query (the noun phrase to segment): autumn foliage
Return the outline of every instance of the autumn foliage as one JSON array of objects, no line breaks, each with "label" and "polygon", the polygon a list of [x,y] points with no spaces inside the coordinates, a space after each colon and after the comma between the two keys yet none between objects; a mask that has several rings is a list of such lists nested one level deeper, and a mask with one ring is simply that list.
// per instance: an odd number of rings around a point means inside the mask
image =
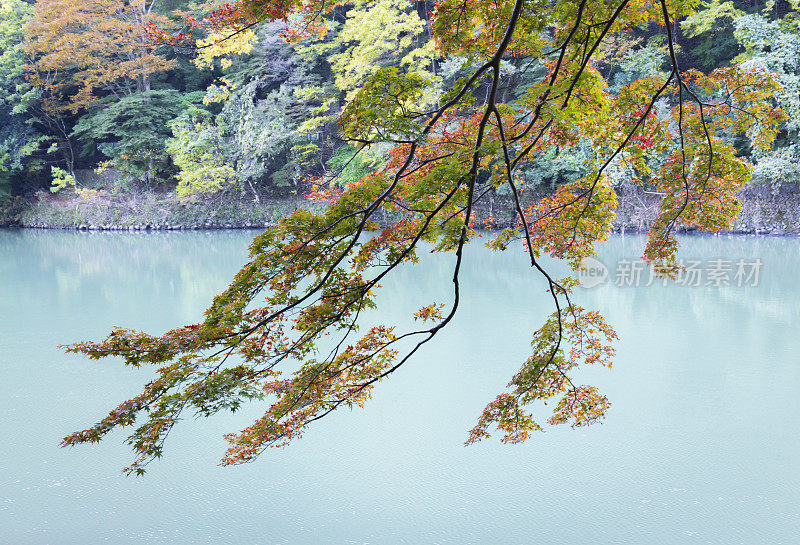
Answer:
[{"label": "autumn foliage", "polygon": [[[517,225],[493,235],[489,245],[496,250],[522,246],[545,281],[553,304],[553,314],[533,336],[531,356],[509,382],[509,389],[487,405],[466,441],[473,444],[498,430],[507,442],[520,442],[543,426],[533,413],[555,397],[548,423],[581,426],[603,419],[610,401],[593,387],[573,383],[574,370],[584,365],[610,366],[616,334],[600,315],[573,304],[574,278],[554,279],[540,264],[545,254],[566,260],[576,269],[610,233],[617,200],[607,175],[611,168],[627,167],[633,177],[653,183],[664,196],[644,256],[665,275],[677,272],[675,231],[682,225],[715,231],[730,226],[738,210],[736,195],[750,171],[730,143],[730,135],[746,134],[756,146],[770,146],[786,114],[770,102],[779,87],[767,71],[732,67],[705,74],[681,71],[674,50],[673,21],[692,12],[695,2],[684,0],[617,0],[612,2],[513,0],[474,2],[438,0],[429,25],[440,55],[462,55],[472,63],[472,74],[430,100],[428,79],[393,68],[378,69],[356,93],[339,116],[340,136],[361,150],[377,145],[391,146],[387,164],[343,188],[328,189],[326,178],[316,180],[317,196],[333,201],[323,213],[299,210],[254,240],[249,261],[224,292],[216,297],[201,322],[156,336],[117,328],[105,341],[76,344],[67,349],[96,358],[119,355],[128,365],[155,365],[156,378],[94,426],[64,438],[64,445],[98,441],[114,427],[135,426],[129,440],[137,457],[127,471],[140,473],[149,461],[161,455],[166,436],[184,412],[208,415],[254,399],[267,405],[263,416],[237,433],[226,436],[230,445],[222,464],[250,462],[268,447],[287,445],[333,409],[364,405],[374,386],[398,368],[451,322],[460,302],[459,276],[465,244],[476,237],[474,205],[502,187],[514,197]],[[422,242],[437,252],[453,253],[453,290],[447,305],[432,303],[413,315],[419,328],[402,332],[390,323],[358,333],[360,313],[374,306],[375,293],[401,263],[415,263]],[[640,25],[663,25],[672,63],[666,78],[642,77],[613,93],[596,68],[603,41]],[[248,0],[220,7],[201,20],[187,20],[187,27],[238,32],[262,20],[287,19],[289,37],[315,36],[332,10],[345,5],[317,0],[278,2]],[[548,150],[584,142],[592,147],[584,174],[537,203],[524,202],[524,168]],[[542,74],[515,104],[502,103],[502,62],[522,58]],[[186,32],[160,38],[185,41]],[[108,74],[95,81],[110,81],[123,75]]]},{"label": "autumn foliage", "polygon": [[46,107],[51,111],[68,110],[74,113],[96,101],[100,90],[122,95],[150,90],[152,75],[170,69],[175,64],[156,51],[159,45],[151,40],[146,31],[147,26],[155,24],[168,29],[170,22],[166,17],[153,13],[153,1],[91,0],[86,2],[70,0],[40,0],[34,7],[34,17],[28,24],[26,50],[36,62],[29,66],[29,80],[46,94]]}]

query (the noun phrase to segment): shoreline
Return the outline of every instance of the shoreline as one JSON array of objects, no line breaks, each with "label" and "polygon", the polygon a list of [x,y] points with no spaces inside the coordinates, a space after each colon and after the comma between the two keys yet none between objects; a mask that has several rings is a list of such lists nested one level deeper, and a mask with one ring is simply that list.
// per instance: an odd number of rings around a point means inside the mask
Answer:
[{"label": "shoreline", "polygon": [[264,224],[219,225],[205,226],[163,225],[127,226],[88,226],[84,225],[76,226],[63,225],[59,226],[35,225],[6,224],[0,225],[0,229],[18,230],[50,230],[73,231],[90,231],[95,232],[104,231],[137,232],[194,231],[235,230],[246,230],[265,229],[276,225],[276,223],[266,223]]},{"label": "shoreline", "polygon": [[[298,209],[320,210],[326,203],[307,200],[301,196],[274,198],[261,198],[257,201],[222,194],[206,200],[182,201],[170,194],[140,193],[116,195],[97,192],[89,199],[73,195],[42,195],[26,200],[21,199],[0,210],[0,229],[29,229],[126,232],[216,230],[233,229],[264,229],[274,226],[282,219]],[[781,186],[758,186],[748,188],[741,192],[742,210],[732,229],[714,233],[686,227],[675,231],[679,234],[738,235],[791,237],[800,236],[800,184],[785,184]],[[646,234],[659,212],[658,197],[636,186],[618,188],[618,205],[611,233]],[[474,207],[474,224],[492,232],[512,225],[516,216],[515,207],[509,196],[495,195]],[[542,191],[523,196],[524,204],[531,203],[548,194]]]},{"label": "shoreline", "polygon": [[[275,222],[267,224],[228,225],[212,226],[82,226],[30,226],[14,224],[6,224],[0,225],[0,230],[28,230],[51,231],[104,232],[148,232],[155,233],[180,231],[222,231],[233,230],[237,231],[252,230],[261,230],[276,226]],[[787,238],[800,238],[800,231],[776,230],[729,230],[714,232],[697,229],[676,230],[676,235],[687,236],[737,236]],[[627,235],[646,236],[648,232],[644,230],[617,227],[611,230],[610,234],[623,236]],[[485,232],[499,232],[503,227],[494,227],[478,230]]]}]

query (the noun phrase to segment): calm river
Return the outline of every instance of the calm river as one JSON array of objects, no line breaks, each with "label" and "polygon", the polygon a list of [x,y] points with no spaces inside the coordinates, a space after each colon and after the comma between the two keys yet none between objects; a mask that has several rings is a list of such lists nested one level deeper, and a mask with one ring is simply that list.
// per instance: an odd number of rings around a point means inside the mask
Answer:
[{"label": "calm river", "polygon": [[[612,544],[800,544],[800,239],[733,237],[684,237],[681,255],[696,273],[682,285],[661,286],[634,262],[642,251],[642,237],[615,237],[602,248],[599,258],[609,273],[604,283],[576,294],[577,303],[603,311],[621,337],[614,369],[592,369],[579,378],[606,392],[613,404],[605,423],[585,429],[551,428],[522,445],[506,446],[494,438],[469,448],[462,445],[485,403],[501,392],[528,352],[530,335],[550,312],[542,281],[527,267],[523,252],[491,253],[480,243],[470,245],[463,273],[463,305],[452,327],[376,390],[366,409],[341,412],[315,424],[303,439],[286,449],[269,451],[255,463],[227,469],[215,465],[225,450],[221,434],[244,427],[260,408],[200,421],[188,419],[170,437],[164,459],[151,465],[145,478],[126,478],[119,472],[131,459],[120,432],[99,445],[59,449],[64,434],[86,427],[149,380],[149,372],[61,353],[58,344],[101,338],[116,324],[155,332],[197,321],[211,297],[224,287],[244,260],[252,232],[92,233],[0,229],[0,544],[180,543],[245,544],[299,543]],[[393,282],[383,282],[382,309],[368,320],[403,324],[422,303],[449,301],[451,256],[428,255],[419,266],[400,270]]]}]

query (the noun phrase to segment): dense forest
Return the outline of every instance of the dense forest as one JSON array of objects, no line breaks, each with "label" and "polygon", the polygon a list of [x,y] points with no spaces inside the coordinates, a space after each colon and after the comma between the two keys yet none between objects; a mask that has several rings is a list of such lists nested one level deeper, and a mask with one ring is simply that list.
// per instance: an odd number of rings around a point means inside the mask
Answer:
[{"label": "dense forest", "polygon": [[[341,138],[340,115],[366,79],[387,66],[434,83],[423,101],[434,106],[458,80],[473,71],[478,59],[441,54],[431,39],[432,1],[366,0],[332,11],[321,40],[286,40],[284,23],[267,23],[242,30],[195,28],[190,40],[167,44],[155,35],[160,32],[178,32],[219,5],[172,0],[0,0],[0,202],[59,192],[79,194],[148,192],[182,198],[221,192],[256,201],[266,196],[283,196],[307,192],[310,178],[326,177],[344,186],[388,160],[389,147],[379,144],[359,149]],[[788,118],[771,149],[758,149],[742,134],[729,134],[738,154],[754,164],[752,183],[796,182],[800,165],[800,36],[795,1],[712,1],[675,25],[680,66],[705,71],[734,64],[762,67],[774,73],[783,88],[777,99]],[[651,24],[613,36],[592,66],[615,92],[639,78],[667,73],[669,64],[665,27]],[[586,142],[556,149],[527,164],[522,174],[530,186],[553,187],[580,174],[591,151]],[[546,73],[546,67],[523,55],[502,61],[503,102],[511,104]],[[617,184],[625,183],[625,172],[612,172]],[[482,101],[481,87],[472,92]]]}]

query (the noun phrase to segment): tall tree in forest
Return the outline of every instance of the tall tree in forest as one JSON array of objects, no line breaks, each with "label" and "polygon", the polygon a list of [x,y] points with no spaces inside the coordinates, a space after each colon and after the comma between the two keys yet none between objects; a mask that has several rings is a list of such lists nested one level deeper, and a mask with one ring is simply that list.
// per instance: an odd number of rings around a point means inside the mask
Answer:
[{"label": "tall tree in forest", "polygon": [[430,71],[431,63],[435,55],[432,42],[422,39],[426,23],[421,19],[409,0],[377,0],[373,2],[361,2],[348,12],[345,21],[331,42],[325,45],[332,53],[329,58],[335,76],[334,83],[338,88],[346,93],[346,99],[350,101],[367,78],[385,66],[396,66],[409,73]]},{"label": "tall tree in forest", "polygon": [[[75,160],[71,117],[92,107],[100,106],[99,101],[105,97],[104,107],[124,99],[149,103],[153,75],[171,69],[176,63],[155,51],[159,47],[148,37],[147,28],[151,25],[170,26],[170,20],[154,11],[156,0],[90,0],[85,2],[69,0],[38,0],[34,7],[34,16],[26,26],[26,51],[34,60],[28,67],[28,80],[41,92],[43,114],[51,128],[61,133],[62,147],[66,148],[68,168],[72,169]],[[120,161],[135,164],[150,178],[155,159],[153,150],[142,150],[141,155],[130,160],[130,153],[113,151],[109,154]],[[94,132],[91,119],[83,122],[82,133],[96,139],[111,133],[100,126]],[[108,115],[101,112],[101,117],[95,125],[107,125]],[[148,132],[150,123],[145,121],[140,132]]]},{"label": "tall tree in forest", "polygon": [[32,127],[29,110],[38,97],[37,91],[25,80],[24,68],[26,57],[23,47],[24,33],[24,25],[32,16],[32,7],[20,0],[3,0],[0,4],[0,200],[11,195],[13,187],[12,179],[20,180],[23,171],[35,166],[31,159],[47,138]]},{"label": "tall tree in forest", "polygon": [[148,37],[146,29],[151,23],[168,27],[170,20],[154,12],[155,0],[92,0],[79,2],[71,0],[39,0],[34,7],[34,17],[26,27],[28,41],[26,50],[36,58],[32,65],[30,78],[34,85],[45,92],[51,109],[65,109],[74,113],[94,103],[99,97],[97,93],[110,94],[120,97],[151,90],[151,75],[173,68],[174,62],[155,52],[157,46]]},{"label": "tall tree in forest", "polygon": [[[117,426],[136,425],[128,438],[136,457],[128,472],[142,473],[146,464],[161,455],[168,434],[184,412],[204,416],[235,409],[248,400],[266,400],[265,413],[248,427],[227,436],[229,447],[222,464],[251,462],[268,447],[285,445],[304,433],[310,424],[339,408],[364,405],[374,385],[397,370],[453,320],[462,296],[459,277],[466,243],[475,238],[475,206],[496,187],[508,187],[516,210],[516,225],[495,234],[488,245],[498,251],[521,246],[549,289],[553,314],[533,335],[532,354],[511,379],[508,390],[488,403],[466,440],[472,444],[499,430],[504,441],[519,442],[542,427],[538,406],[555,397],[548,423],[581,426],[603,419],[610,402],[592,386],[575,383],[574,372],[579,365],[610,365],[615,334],[599,313],[581,308],[573,299],[574,278],[555,279],[541,264],[544,254],[565,260],[576,270],[609,233],[617,199],[606,173],[620,161],[664,195],[643,255],[662,276],[678,273],[676,231],[680,225],[712,230],[729,227],[739,208],[736,196],[751,171],[723,136],[739,133],[757,147],[769,147],[785,115],[770,103],[779,86],[766,70],[725,67],[708,74],[681,70],[675,51],[674,22],[693,13],[694,0],[555,0],[506,0],[474,2],[439,0],[431,17],[432,36],[439,54],[466,57],[475,66],[431,107],[424,106],[431,82],[423,75],[388,66],[369,74],[338,117],[342,138],[358,149],[385,143],[392,147],[388,163],[341,189],[320,184],[318,195],[333,201],[322,213],[299,210],[253,240],[250,260],[209,307],[202,321],[156,336],[118,328],[104,341],[75,344],[68,349],[95,358],[119,355],[129,366],[154,365],[159,370],[138,396],[122,403],[92,427],[65,437],[63,445],[98,441]],[[448,303],[431,302],[414,313],[419,328],[403,331],[388,323],[359,333],[359,315],[375,304],[375,293],[401,264],[417,262],[421,242],[452,255],[452,288]],[[596,69],[598,50],[609,35],[647,25],[663,25],[669,58],[667,74],[642,77],[612,92]],[[543,151],[580,142],[590,144],[583,173],[540,202],[529,204],[520,199],[523,167]],[[213,15],[209,20],[225,19],[243,27],[261,19],[291,19],[296,25],[289,36],[319,31],[320,17],[338,8],[337,3],[319,0],[245,0]],[[514,104],[502,103],[502,62],[522,56],[546,68]],[[651,165],[651,154],[665,158]]]},{"label": "tall tree in forest", "polygon": [[770,20],[755,14],[738,16],[734,22],[735,36],[743,51],[737,58],[743,66],[757,68],[772,72],[780,85],[780,91],[776,97],[777,104],[789,115],[776,141],[775,149],[761,149],[747,150],[756,164],[754,169],[753,182],[778,184],[797,181],[800,174],[800,33],[796,17],[788,17]]}]

